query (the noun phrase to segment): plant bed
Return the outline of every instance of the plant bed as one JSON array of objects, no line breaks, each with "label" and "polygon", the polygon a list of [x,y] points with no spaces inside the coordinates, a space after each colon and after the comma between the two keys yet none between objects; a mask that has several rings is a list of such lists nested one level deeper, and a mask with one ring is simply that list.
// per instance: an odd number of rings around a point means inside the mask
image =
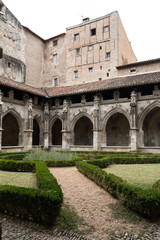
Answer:
[{"label": "plant bed", "polygon": [[[34,163],[28,161],[26,166],[26,162],[21,161],[21,162],[10,161],[0,160],[0,169],[3,170],[7,168],[7,170],[13,171],[13,167],[14,163],[18,165],[19,170],[21,164],[24,171],[25,165],[28,172],[28,166],[30,163],[30,170],[36,173],[38,189],[37,190],[29,188],[20,187],[4,185],[4,186],[0,185],[0,211],[16,216],[27,219],[30,219],[34,221],[39,222],[46,225],[52,225],[56,219],[59,214],[63,200],[63,195],[60,187],[57,182],[57,181],[49,171],[45,163],[43,162],[38,162]],[[14,170],[15,172],[15,167]]]},{"label": "plant bed", "polygon": [[82,160],[82,157],[74,153],[70,152],[55,151],[47,152],[43,150],[39,151],[35,151],[28,154],[24,159],[26,161],[31,159],[32,160],[37,162],[40,161],[45,162],[48,167],[62,167],[71,166],[75,166],[75,162],[78,161]]},{"label": "plant bed", "polygon": [[[97,166],[96,166],[90,163],[93,161],[84,162],[80,161],[82,162],[77,162],[76,165],[77,169],[89,178],[94,181],[100,186],[102,187],[110,193],[115,197],[119,199],[122,203],[132,210],[138,213],[144,217],[147,218],[152,221],[159,219],[160,215],[160,192],[159,183],[158,186],[154,184],[152,188],[145,189],[129,184],[121,178],[112,174],[109,174]],[[99,166],[102,166],[102,163],[100,163]],[[99,161],[95,159],[96,163]]]}]

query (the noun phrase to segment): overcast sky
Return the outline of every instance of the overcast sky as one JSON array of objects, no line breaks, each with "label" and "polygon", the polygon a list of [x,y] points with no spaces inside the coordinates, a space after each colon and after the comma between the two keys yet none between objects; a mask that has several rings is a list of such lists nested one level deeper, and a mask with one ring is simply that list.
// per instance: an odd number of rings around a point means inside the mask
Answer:
[{"label": "overcast sky", "polygon": [[130,42],[137,57],[138,61],[152,59],[160,57],[160,26],[159,28],[160,20],[160,0],[107,0],[100,0],[96,1],[90,0],[44,0],[2,0],[5,4],[18,19],[21,23],[23,25],[29,28],[44,39],[52,37],[61,33],[65,32],[67,27],[73,26],[82,22],[82,17],[88,17],[92,19],[105,15],[113,11],[117,10],[119,13]]}]

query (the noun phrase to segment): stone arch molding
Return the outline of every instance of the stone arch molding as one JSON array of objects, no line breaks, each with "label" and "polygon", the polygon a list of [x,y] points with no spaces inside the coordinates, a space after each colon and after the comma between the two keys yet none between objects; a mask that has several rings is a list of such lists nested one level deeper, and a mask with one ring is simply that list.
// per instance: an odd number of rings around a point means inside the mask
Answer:
[{"label": "stone arch molding", "polygon": [[53,125],[58,118],[62,123],[62,119],[59,115],[55,115],[50,121],[49,128],[51,132],[52,126],[53,128]]},{"label": "stone arch molding", "polygon": [[10,113],[11,114],[15,117],[18,123],[20,132],[22,132],[23,126],[23,120],[21,116],[18,112],[13,109],[11,109],[7,110],[7,111],[3,113],[2,120],[3,118],[3,117]]},{"label": "stone arch molding", "polygon": [[110,117],[116,113],[120,113],[126,117],[128,121],[130,127],[131,129],[131,119],[129,114],[125,111],[119,108],[115,108],[115,109],[110,110],[105,116],[102,122],[103,122],[101,127],[104,133],[106,130],[106,126],[108,121]]},{"label": "stone arch molding", "polygon": [[[2,114],[2,121],[3,123],[3,118],[8,114],[12,114],[16,119],[18,123],[19,129],[19,136],[18,145],[22,145],[23,143],[23,134],[24,120],[21,116],[17,111],[14,110],[16,109],[10,109],[8,110]],[[3,135],[3,132],[2,133]]]},{"label": "stone arch molding", "polygon": [[140,114],[138,124],[138,128],[141,129],[142,129],[143,125],[143,123],[148,113],[154,109],[154,108],[159,107],[160,109],[160,101],[156,101],[154,102],[144,109],[142,113]]},{"label": "stone arch molding", "polygon": [[74,128],[77,121],[82,117],[86,117],[91,120],[91,121],[93,125],[93,120],[91,116],[87,113],[85,112],[80,112],[82,113],[77,114],[74,118],[71,123],[71,132],[74,132]]},{"label": "stone arch molding", "polygon": [[40,118],[37,114],[33,116],[33,119],[37,120],[38,123],[41,131],[43,128],[43,124],[42,123],[41,116]]}]

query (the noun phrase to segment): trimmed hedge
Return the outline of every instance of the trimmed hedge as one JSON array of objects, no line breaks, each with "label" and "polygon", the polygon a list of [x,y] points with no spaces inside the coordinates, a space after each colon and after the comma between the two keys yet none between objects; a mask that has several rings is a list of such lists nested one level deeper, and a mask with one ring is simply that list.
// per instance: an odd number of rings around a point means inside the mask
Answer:
[{"label": "trimmed hedge", "polygon": [[75,166],[76,165],[76,161],[79,161],[77,160],[55,160],[53,161],[44,161],[48,167],[64,167]]},{"label": "trimmed hedge", "polygon": [[160,192],[153,188],[148,189],[144,189],[129,184],[121,178],[116,176],[112,174],[109,174],[104,171],[98,167],[94,165],[84,162],[76,162],[76,166],[80,172],[81,172],[89,178],[96,182],[98,185],[102,187],[110,193],[115,197],[116,197],[124,204],[129,208],[135,211],[144,217],[145,217],[151,220],[157,220],[160,216]]},{"label": "trimmed hedge", "polygon": [[13,153],[1,153],[0,156],[1,159],[5,159],[18,160],[24,160],[22,159],[26,156],[27,152],[17,152]]},{"label": "trimmed hedge", "polygon": [[31,161],[20,161],[6,160],[0,159],[0,170],[10,171],[25,172],[35,172],[35,163]]},{"label": "trimmed hedge", "polygon": [[[18,164],[18,169],[22,168],[24,170],[28,171],[29,166],[36,170],[37,182],[39,189],[37,190],[32,189],[13,186],[0,186],[0,211],[24,218],[33,220],[34,221],[49,225],[52,225],[59,213],[62,205],[63,199],[63,195],[61,189],[56,180],[53,176],[49,171],[45,163],[43,162],[35,162],[37,163],[29,162],[22,162],[8,161],[0,161],[0,169],[10,170],[14,171],[13,170],[12,166]],[[3,163],[5,166],[4,168]],[[15,167],[14,170],[15,172]]]},{"label": "trimmed hedge", "polygon": [[155,157],[148,157],[140,156],[136,157],[128,156],[120,156],[114,155],[116,156],[111,156],[100,158],[102,159],[89,160],[86,162],[95,165],[101,168],[105,168],[112,164],[139,164],[156,163],[160,163],[160,158],[159,156]]}]

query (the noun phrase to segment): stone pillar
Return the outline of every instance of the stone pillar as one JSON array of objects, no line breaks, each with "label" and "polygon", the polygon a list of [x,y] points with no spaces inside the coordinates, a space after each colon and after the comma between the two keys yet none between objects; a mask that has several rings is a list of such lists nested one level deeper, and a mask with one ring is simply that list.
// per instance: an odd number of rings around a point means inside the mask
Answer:
[{"label": "stone pillar", "polygon": [[68,117],[69,113],[69,102],[68,100],[64,100],[63,102],[63,106],[62,119],[63,120],[62,123],[62,149],[64,149],[68,150],[70,147],[70,131],[68,131],[68,127],[69,115]]},{"label": "stone pillar", "polygon": [[2,97],[2,93],[0,89],[0,150],[1,152],[2,140],[2,130],[3,132],[2,125],[2,104],[3,106]]},{"label": "stone pillar", "polygon": [[47,149],[49,148],[49,105],[47,101],[44,105],[44,133],[43,131],[44,137],[44,148]]},{"label": "stone pillar", "polygon": [[33,102],[32,104],[32,100],[31,98],[26,102],[28,109],[28,116],[26,124],[27,126],[26,125],[26,130],[24,130],[24,151],[27,151],[32,149],[32,143],[33,127],[33,111],[32,106]]},{"label": "stone pillar", "polygon": [[100,98],[97,94],[95,97],[94,95],[94,107],[93,116],[94,120],[93,125],[93,148],[96,152],[96,150],[100,150],[101,148],[101,140],[100,142],[101,137],[101,133],[99,129],[99,113],[100,109],[99,111],[100,103]]},{"label": "stone pillar", "polygon": [[137,138],[137,93],[134,91],[132,91],[131,94],[131,101],[130,105],[131,109],[130,113],[131,117],[131,121],[130,136],[130,143],[131,151],[137,151],[137,145],[138,147]]}]

